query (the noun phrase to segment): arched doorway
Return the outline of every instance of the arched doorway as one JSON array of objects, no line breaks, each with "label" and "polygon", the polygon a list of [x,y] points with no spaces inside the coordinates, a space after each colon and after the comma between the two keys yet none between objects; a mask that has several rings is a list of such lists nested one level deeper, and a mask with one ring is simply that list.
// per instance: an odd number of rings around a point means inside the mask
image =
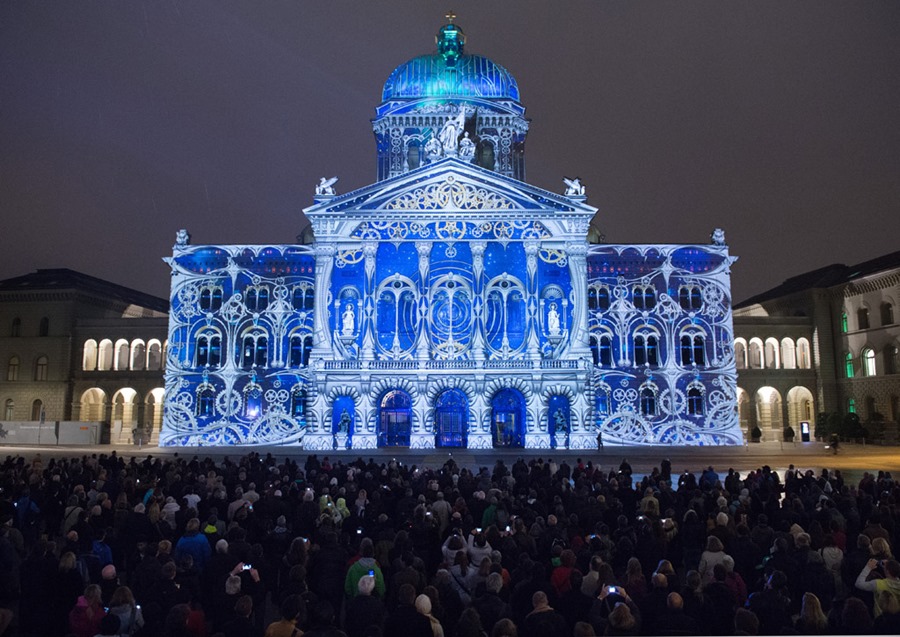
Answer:
[{"label": "arched doorway", "polygon": [[378,447],[405,446],[410,446],[410,435],[412,420],[412,401],[408,393],[402,390],[396,389],[388,392],[384,395],[380,403],[379,416]]},{"label": "arched doorway", "polygon": [[80,420],[83,422],[103,422],[106,417],[106,394],[102,389],[94,387],[87,390],[82,394],[81,401],[81,409]]},{"label": "arched doorway", "polygon": [[467,447],[467,439],[468,401],[465,394],[459,389],[447,389],[439,394],[434,403],[434,422],[436,438],[435,443],[437,447]]},{"label": "arched doorway", "polygon": [[525,422],[525,400],[521,392],[515,389],[507,388],[496,393],[491,402],[491,432],[494,447],[524,447]]},{"label": "arched doorway", "polygon": [[766,386],[759,389],[756,395],[757,422],[759,427],[764,433],[768,430],[775,430],[779,431],[783,428],[782,409],[782,401],[781,394],[773,387]]},{"label": "arched doorway", "polygon": [[145,429],[149,427],[151,432],[159,434],[162,422],[163,410],[164,388],[158,387],[151,390],[147,395],[145,402]]},{"label": "arched doorway", "polygon": [[795,386],[787,393],[788,407],[788,417],[789,425],[795,429],[795,432],[799,432],[799,422],[806,421],[812,423],[815,415],[813,396],[811,392],[808,388],[801,386]]},{"label": "arched doorway", "polygon": [[548,401],[548,429],[551,441],[552,448],[564,448],[568,447],[568,438],[571,427],[571,411],[569,401],[567,397],[562,395],[551,395]]}]

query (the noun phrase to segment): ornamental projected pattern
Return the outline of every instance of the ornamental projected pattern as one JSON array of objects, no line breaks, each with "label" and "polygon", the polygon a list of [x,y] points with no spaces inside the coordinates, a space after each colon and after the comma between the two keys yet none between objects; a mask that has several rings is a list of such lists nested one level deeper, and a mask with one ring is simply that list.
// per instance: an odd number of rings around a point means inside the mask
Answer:
[{"label": "ornamental projected pattern", "polygon": [[[469,64],[456,39],[456,57],[412,64],[394,75],[373,123],[378,149],[378,182],[343,195],[334,193],[335,177],[317,187],[313,205],[304,210],[316,241],[311,245],[191,246],[187,232],[180,232],[171,257],[172,283],[164,422],[160,445],[285,444],[321,451],[384,447],[488,449],[506,447],[591,449],[601,431],[605,441],[626,444],[741,444],[737,418],[728,250],[720,233],[710,245],[587,245],[586,237],[596,209],[586,204],[583,185],[567,178],[567,196],[524,184],[524,109],[510,90],[490,97],[486,86],[502,67]],[[460,60],[457,71],[476,74],[453,84],[474,87],[470,94],[431,94],[444,84],[426,75]],[[439,37],[461,33],[457,25],[447,25]]]},{"label": "ornamental projected pattern", "polygon": [[594,363],[595,412],[605,440],[628,443],[638,440],[651,444],[741,444],[742,437],[735,408],[737,375],[734,362],[729,270],[733,260],[721,246],[592,246],[588,258],[588,303],[591,346]]}]

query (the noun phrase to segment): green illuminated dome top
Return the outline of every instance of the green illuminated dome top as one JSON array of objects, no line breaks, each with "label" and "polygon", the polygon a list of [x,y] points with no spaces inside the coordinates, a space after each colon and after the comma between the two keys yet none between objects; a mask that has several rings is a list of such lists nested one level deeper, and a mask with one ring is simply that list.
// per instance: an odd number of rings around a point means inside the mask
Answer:
[{"label": "green illuminated dome top", "polygon": [[516,81],[506,69],[486,57],[464,54],[465,35],[459,27],[451,22],[441,28],[436,38],[438,53],[413,58],[396,68],[385,83],[383,91],[383,103],[393,100],[437,97],[471,97],[519,100],[519,91]]}]

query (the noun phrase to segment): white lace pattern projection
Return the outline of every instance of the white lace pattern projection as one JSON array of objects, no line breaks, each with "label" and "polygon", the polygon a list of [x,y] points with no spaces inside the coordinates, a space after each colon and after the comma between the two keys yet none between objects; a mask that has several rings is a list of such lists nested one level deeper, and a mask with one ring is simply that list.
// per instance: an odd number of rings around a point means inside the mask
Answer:
[{"label": "white lace pattern projection", "polygon": [[383,205],[385,210],[419,211],[424,210],[510,210],[516,205],[511,199],[485,188],[480,188],[468,183],[460,183],[451,175],[444,181],[428,185],[403,194]]}]

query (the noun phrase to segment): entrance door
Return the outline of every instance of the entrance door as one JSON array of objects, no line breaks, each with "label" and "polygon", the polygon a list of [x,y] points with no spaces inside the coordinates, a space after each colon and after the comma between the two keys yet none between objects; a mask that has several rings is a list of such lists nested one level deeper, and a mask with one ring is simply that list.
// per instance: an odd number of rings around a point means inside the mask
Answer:
[{"label": "entrance door", "polygon": [[548,423],[551,440],[551,446],[554,448],[564,448],[568,446],[568,438],[570,430],[570,422],[571,414],[569,402],[567,397],[560,395],[552,395],[548,401]]},{"label": "entrance door", "polygon": [[379,446],[409,446],[412,417],[412,402],[410,396],[402,390],[393,390],[384,395],[380,405],[378,441]]},{"label": "entrance door", "polygon": [[524,447],[525,419],[525,399],[519,390],[507,388],[502,390],[495,395],[491,402],[492,412],[491,419],[493,447]]},{"label": "entrance door", "polygon": [[442,392],[435,401],[435,410],[434,414],[436,438],[435,444],[439,447],[467,447],[467,428],[468,402],[464,393],[457,389],[450,389]]}]

